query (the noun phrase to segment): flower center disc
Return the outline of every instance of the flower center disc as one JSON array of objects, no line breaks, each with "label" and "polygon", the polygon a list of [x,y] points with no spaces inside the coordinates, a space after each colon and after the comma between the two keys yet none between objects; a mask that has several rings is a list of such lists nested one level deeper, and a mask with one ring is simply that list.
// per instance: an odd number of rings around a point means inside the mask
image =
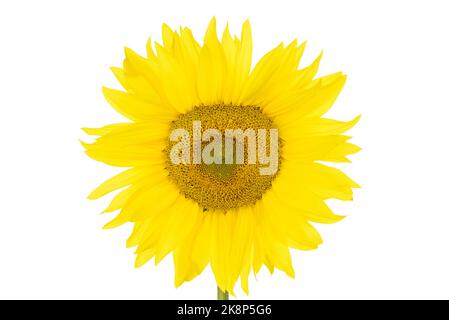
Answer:
[{"label": "flower center disc", "polygon": [[[179,115],[171,124],[171,131],[177,129],[184,129],[189,132],[190,140],[190,162],[186,164],[174,164],[170,157],[170,151],[177,142],[168,140],[166,152],[167,156],[167,169],[170,177],[179,188],[182,194],[195,201],[206,211],[212,210],[225,211],[235,208],[254,204],[271,186],[276,174],[264,175],[260,173],[259,168],[268,166],[265,164],[260,164],[258,156],[255,163],[248,161],[248,139],[244,139],[244,161],[241,165],[236,162],[225,164],[225,150],[218,156],[224,158],[221,164],[214,163],[206,164],[202,161],[198,164],[193,163],[192,159],[193,149],[193,123],[199,120],[201,124],[201,133],[208,129],[216,129],[221,132],[224,148],[226,136],[225,129],[240,129],[244,131],[248,129],[253,129],[258,142],[258,129],[265,129],[267,133],[266,140],[267,156],[270,151],[270,129],[274,129],[272,120],[265,116],[258,107],[252,106],[214,105],[212,106],[197,106],[187,113]],[[201,144],[202,148],[210,142],[204,140]],[[279,165],[279,150],[276,155]],[[234,143],[234,161],[236,152]]]}]

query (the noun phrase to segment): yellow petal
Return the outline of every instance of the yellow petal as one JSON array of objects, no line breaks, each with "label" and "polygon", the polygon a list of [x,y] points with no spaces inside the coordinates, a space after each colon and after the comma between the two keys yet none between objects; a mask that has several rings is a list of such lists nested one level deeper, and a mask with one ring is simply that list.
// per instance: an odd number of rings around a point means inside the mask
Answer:
[{"label": "yellow petal", "polygon": [[134,74],[125,72],[122,68],[112,67],[111,70],[114,74],[117,79],[123,87],[125,89],[130,93],[137,96],[141,99],[147,102],[153,106],[161,109],[165,108],[159,96],[145,77],[140,74]]},{"label": "yellow petal", "polygon": [[251,73],[242,98],[242,104],[257,105],[261,107],[270,114],[270,106],[283,97],[287,93],[293,92],[293,88],[298,86],[299,79],[303,79],[300,72],[297,70],[297,66],[304,50],[305,44],[299,45],[294,41],[286,47],[281,44],[262,58],[257,64]]},{"label": "yellow petal", "polygon": [[229,270],[230,278],[230,287],[233,287],[239,276],[241,276],[244,290],[248,291],[247,280],[249,274],[252,257],[250,256],[253,243],[255,221],[253,209],[248,207],[244,207],[232,212],[227,212],[226,218],[233,219],[231,234],[229,262],[230,266]]},{"label": "yellow petal", "polygon": [[241,40],[236,39],[234,42],[235,50],[235,61],[229,61],[228,66],[228,73],[232,72],[232,77],[231,79],[232,83],[229,87],[230,91],[225,93],[229,96],[226,100],[233,104],[239,104],[241,101],[244,94],[245,84],[248,81],[252,63],[252,40],[251,27],[249,22],[247,19],[242,26]]},{"label": "yellow petal", "polygon": [[207,105],[218,103],[222,101],[223,87],[223,83],[226,70],[226,59],[221,45],[218,40],[216,32],[216,25],[215,18],[213,18],[210,23],[204,39],[204,46],[200,49],[198,78],[198,94],[201,102]]},{"label": "yellow petal", "polygon": [[322,198],[325,199],[333,198],[343,200],[352,200],[352,188],[358,188],[359,186],[352,180],[342,172],[340,170],[316,163],[306,163],[308,164],[298,163],[299,164],[290,165],[286,164],[283,168],[284,173],[293,181],[296,181],[297,185],[300,185],[310,190]]},{"label": "yellow petal", "polygon": [[175,269],[175,286],[178,287],[185,281],[191,280],[201,273],[209,262],[210,261],[211,247],[211,240],[212,216],[210,213],[200,212],[199,224],[194,231],[193,230],[183,245],[175,249],[173,257],[174,257]]},{"label": "yellow petal", "polygon": [[211,253],[211,267],[214,273],[217,284],[221,290],[229,292],[231,288],[230,285],[229,262],[230,238],[230,231],[229,220],[227,218],[225,213],[217,212],[212,214],[212,233],[211,244],[212,248]]},{"label": "yellow petal", "polygon": [[183,197],[179,197],[174,206],[159,216],[161,220],[160,227],[161,234],[156,244],[155,263],[159,263],[167,254],[175,249],[183,243],[189,235],[197,229],[200,219],[200,211],[197,203],[191,200],[189,200]]},{"label": "yellow petal", "polygon": [[279,126],[285,127],[288,126],[296,126],[298,121],[303,117],[317,117],[322,115],[329,110],[332,105],[337,98],[344,85],[346,80],[346,76],[339,73],[332,76],[332,81],[328,81],[322,78],[316,79],[305,91],[290,93],[290,97],[287,95],[287,99],[282,105],[277,107],[273,105],[267,111],[271,116],[275,116],[275,119]]},{"label": "yellow petal", "polygon": [[146,188],[142,188],[135,193],[129,200],[123,210],[130,215],[132,221],[142,221],[171,207],[179,196],[179,190],[164,176],[160,176],[161,181],[153,183],[154,184]]},{"label": "yellow petal", "polygon": [[334,120],[330,119],[320,118],[303,118],[297,122],[295,126],[283,127],[282,133],[285,140],[297,139],[302,137],[313,136],[334,135],[341,134],[349,130],[359,122],[360,116],[358,116],[352,120],[347,122]]},{"label": "yellow petal", "polygon": [[145,233],[146,229],[151,222],[151,220],[150,219],[142,221],[136,222],[135,221],[132,233],[127,240],[126,245],[127,248],[136,247],[141,240]]},{"label": "yellow petal", "polygon": [[116,195],[114,197],[108,206],[103,212],[103,213],[112,212],[117,210],[123,207],[135,191],[135,188],[129,187],[121,191]]},{"label": "yellow petal", "polygon": [[128,125],[128,123],[115,123],[117,124],[112,124],[98,128],[82,128],[82,130],[86,133],[90,135],[98,136],[102,136],[107,134],[113,131],[118,128],[123,127]]},{"label": "yellow petal", "polygon": [[342,135],[330,135],[326,136],[319,136],[305,137],[294,140],[288,140],[281,151],[283,156],[290,161],[308,162],[317,160],[328,161],[334,161],[332,160],[327,160],[336,152],[338,147],[345,144],[350,137]]},{"label": "yellow petal", "polygon": [[92,143],[93,144],[81,143],[86,149],[86,154],[93,159],[114,166],[122,167],[143,166],[155,165],[164,163],[166,160],[166,156],[162,150],[163,146],[161,145],[148,145],[150,146],[132,145],[123,146],[117,145],[104,145]]},{"label": "yellow petal", "polygon": [[296,179],[289,174],[291,172],[281,172],[274,182],[271,190],[277,198],[295,214],[315,222],[326,223],[332,223],[341,220],[343,217],[334,214],[326,204],[323,198],[320,198],[319,196],[298,183]]},{"label": "yellow petal", "polygon": [[157,106],[153,105],[147,101],[141,100],[138,96],[117,90],[107,88],[103,87],[103,93],[106,99],[115,110],[131,120],[136,121],[149,120],[162,122],[166,122],[171,120],[175,114],[174,112],[169,109],[165,109],[163,110]]},{"label": "yellow petal", "polygon": [[157,94],[163,106],[166,106],[166,110],[172,112],[176,110],[168,101],[163,89],[158,72],[158,60],[155,56],[153,59],[147,59],[139,55],[129,48],[125,48],[125,54],[126,58],[124,62],[124,70],[126,74],[130,74],[132,76],[140,76],[145,78],[149,85]]},{"label": "yellow petal", "polygon": [[113,191],[127,186],[138,180],[142,175],[141,171],[135,168],[130,169],[126,170],[102,183],[102,184],[89,194],[88,199],[93,200],[97,199],[103,196],[108,193]]},{"label": "yellow petal", "polygon": [[271,273],[274,271],[274,268],[281,270],[291,277],[294,277],[294,271],[292,266],[290,253],[287,244],[283,243],[283,241],[277,238],[276,234],[273,229],[273,226],[267,218],[267,212],[264,206],[256,205],[257,214],[260,221],[255,232],[255,238],[259,244],[260,248],[259,249],[263,248],[262,250],[263,263],[267,266]]},{"label": "yellow petal", "polygon": [[[316,249],[322,242],[321,237],[314,227],[306,221],[306,215],[298,214],[298,210],[289,207],[275,196],[273,192],[268,192],[261,201],[261,207],[267,220],[267,223],[262,225],[266,227],[271,226],[273,233],[279,241],[281,243],[290,247],[303,250],[307,250]],[[301,204],[296,205],[301,207]]]},{"label": "yellow petal", "polygon": [[164,23],[162,26],[162,35],[164,47],[171,48],[173,44],[174,33],[168,25]]},{"label": "yellow petal", "polygon": [[199,99],[196,93],[196,71],[192,61],[181,55],[183,49],[180,42],[179,36],[176,33],[173,37],[172,41],[179,52],[179,56],[172,55],[169,51],[164,48],[158,47],[159,66],[158,66],[161,82],[165,95],[170,103],[178,112],[183,113],[188,112],[191,108],[199,103]]},{"label": "yellow petal", "polygon": [[149,249],[137,255],[135,262],[135,266],[136,268],[140,268],[142,266],[154,257],[154,253],[155,254],[153,249]]},{"label": "yellow petal", "polygon": [[195,243],[195,240],[200,229],[203,223],[204,215],[202,211],[199,207],[194,207],[191,212],[186,212],[186,214],[192,214],[192,228],[187,232],[187,236],[183,242],[173,250],[173,260],[175,267],[175,286],[179,287],[184,281],[192,279],[200,272],[203,270],[197,270],[198,266],[194,263],[195,259],[192,259],[192,249]]}]

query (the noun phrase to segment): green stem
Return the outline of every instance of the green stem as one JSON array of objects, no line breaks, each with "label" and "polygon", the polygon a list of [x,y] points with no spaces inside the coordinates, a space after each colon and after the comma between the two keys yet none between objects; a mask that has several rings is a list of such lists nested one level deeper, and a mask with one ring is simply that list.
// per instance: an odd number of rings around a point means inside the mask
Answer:
[{"label": "green stem", "polygon": [[217,285],[217,300],[229,300],[229,293],[227,292],[222,291]]}]

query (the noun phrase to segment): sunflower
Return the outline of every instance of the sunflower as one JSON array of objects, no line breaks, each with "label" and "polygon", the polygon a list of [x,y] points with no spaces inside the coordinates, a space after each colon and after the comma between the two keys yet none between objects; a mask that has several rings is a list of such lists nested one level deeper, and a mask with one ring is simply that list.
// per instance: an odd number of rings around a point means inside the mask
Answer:
[{"label": "sunflower", "polygon": [[[110,105],[129,121],[96,128],[84,128],[85,133],[97,137],[92,144],[83,143],[88,156],[95,160],[127,169],[102,184],[89,195],[88,199],[95,199],[120,189],[104,212],[119,212],[104,228],[113,228],[128,222],[134,223],[133,231],[127,242],[127,247],[136,247],[135,267],[139,267],[154,258],[155,265],[170,253],[173,257],[176,287],[194,278],[210,265],[221,293],[233,293],[236,282],[240,279],[242,290],[248,294],[248,278],[251,271],[258,272],[264,264],[272,273],[275,268],[294,278],[290,248],[305,250],[316,249],[323,241],[311,223],[334,223],[344,218],[333,213],[325,202],[329,199],[352,200],[352,189],[359,186],[341,171],[322,162],[349,162],[347,155],[357,152],[360,148],[348,142],[349,136],[343,134],[357,123],[359,117],[347,122],[324,118],[344,85],[347,77],[340,72],[316,78],[321,54],[307,67],[298,68],[306,44],[298,44],[296,40],[285,46],[281,44],[268,53],[252,68],[252,38],[249,21],[244,22],[240,38],[231,36],[227,26],[221,38],[217,37],[215,17],[206,30],[203,46],[197,42],[187,27],[174,31],[164,24],[162,28],[163,44],[148,40],[145,58],[126,47],[123,68],[112,67],[112,71],[125,91],[104,88],[103,93]],[[278,130],[278,139],[270,143],[279,147],[276,155],[277,171],[272,175],[259,174],[261,163],[201,163],[190,161],[175,164],[169,157],[175,143],[170,137],[174,129],[182,128],[194,136],[194,121],[201,121],[201,132],[214,128],[220,133],[229,128]]]}]

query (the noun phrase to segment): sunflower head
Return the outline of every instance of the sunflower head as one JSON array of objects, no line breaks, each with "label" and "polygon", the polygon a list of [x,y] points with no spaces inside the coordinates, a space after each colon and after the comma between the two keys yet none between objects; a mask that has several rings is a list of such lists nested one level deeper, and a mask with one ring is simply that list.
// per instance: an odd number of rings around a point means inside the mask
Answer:
[{"label": "sunflower head", "polygon": [[322,162],[348,162],[347,155],[357,152],[359,148],[348,141],[350,137],[343,134],[358,122],[358,117],[348,123],[324,118],[345,84],[346,76],[339,72],[316,78],[321,55],[306,67],[298,68],[306,44],[298,45],[296,40],[285,46],[281,43],[252,67],[252,41],[249,21],[244,22],[240,37],[232,37],[227,27],[219,39],[216,30],[216,21],[212,18],[201,46],[187,27],[173,31],[166,25],[162,26],[163,44],[148,41],[146,56],[141,56],[126,48],[123,67],[111,69],[124,90],[102,89],[107,101],[129,121],[84,130],[98,138],[91,144],[84,143],[88,155],[95,160],[127,169],[102,184],[90,194],[89,199],[96,199],[112,191],[119,190],[105,211],[119,214],[104,227],[111,228],[129,222],[135,226],[126,246],[136,247],[136,267],[154,258],[156,264],[171,252],[174,260],[176,286],[194,278],[210,264],[220,290],[233,293],[236,281],[240,278],[243,290],[248,293],[248,277],[251,270],[257,273],[264,264],[272,273],[275,267],[294,277],[289,248],[308,250],[317,248],[322,239],[310,222],[333,223],[343,218],[331,211],[325,201],[329,199],[352,200],[352,189],[359,186],[341,171]]},{"label": "sunflower head", "polygon": [[[267,137],[267,130],[273,129],[273,121],[268,117],[256,106],[219,105],[197,106],[187,113],[179,115],[177,119],[171,123],[171,132],[188,127],[188,138],[195,136],[195,129],[198,137],[202,136],[202,132],[215,132],[216,136],[193,140],[197,143],[188,144],[186,148],[187,163],[178,163],[172,159],[173,152],[178,149],[173,148],[176,143],[169,139],[167,151],[167,168],[171,179],[177,185],[184,196],[195,201],[206,211],[220,210],[224,212],[240,207],[254,205],[270,187],[276,173],[265,175],[261,174],[259,168],[262,164],[259,160],[256,153],[256,142],[260,140],[265,142]],[[241,133],[241,150],[238,150],[239,145],[237,145],[238,133]],[[279,162],[278,151],[275,161]],[[212,138],[215,144],[209,144]],[[255,148],[249,148],[251,143]],[[209,154],[210,160],[206,161]]]}]

